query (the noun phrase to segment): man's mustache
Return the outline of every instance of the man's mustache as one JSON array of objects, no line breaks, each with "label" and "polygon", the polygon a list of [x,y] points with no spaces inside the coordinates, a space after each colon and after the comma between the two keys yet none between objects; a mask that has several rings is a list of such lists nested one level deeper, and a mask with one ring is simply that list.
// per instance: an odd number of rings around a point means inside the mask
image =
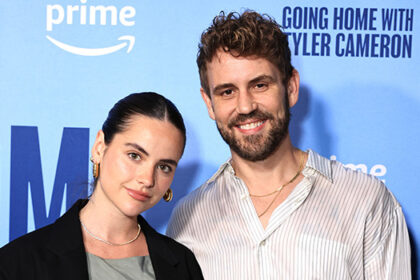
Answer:
[{"label": "man's mustache", "polygon": [[233,119],[229,121],[228,126],[229,128],[233,128],[235,126],[239,123],[242,123],[248,120],[255,119],[253,120],[257,119],[264,120],[262,119],[272,120],[275,118],[270,114],[257,109],[247,114],[239,114]]}]

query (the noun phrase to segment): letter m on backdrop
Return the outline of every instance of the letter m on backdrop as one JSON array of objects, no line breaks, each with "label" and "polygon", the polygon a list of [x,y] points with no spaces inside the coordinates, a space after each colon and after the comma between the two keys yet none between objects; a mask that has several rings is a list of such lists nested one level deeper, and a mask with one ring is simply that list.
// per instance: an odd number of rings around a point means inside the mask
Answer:
[{"label": "letter m on backdrop", "polygon": [[29,199],[29,188],[33,207],[34,221],[36,229],[44,226],[53,222],[60,216],[64,197],[64,191],[66,188],[66,210],[79,198],[87,196],[88,168],[89,132],[89,128],[64,128],[63,131],[59,155],[49,211],[47,214],[41,163],[41,158],[38,131],[37,127],[23,126],[11,126],[11,166],[10,189],[10,216],[9,239],[13,240],[27,232]]}]

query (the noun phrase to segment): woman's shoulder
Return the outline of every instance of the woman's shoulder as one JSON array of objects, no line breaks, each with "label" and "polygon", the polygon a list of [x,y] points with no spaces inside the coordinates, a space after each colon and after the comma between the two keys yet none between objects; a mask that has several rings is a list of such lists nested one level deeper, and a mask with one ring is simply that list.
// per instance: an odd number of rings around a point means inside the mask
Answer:
[{"label": "woman's shoulder", "polygon": [[35,264],[38,260],[43,258],[46,254],[49,240],[51,239],[51,230],[52,224],[24,235],[12,241],[1,248],[0,249],[0,279],[22,279],[24,278],[31,279],[26,277],[34,271]]},{"label": "woman's shoulder", "polygon": [[48,251],[54,251],[58,249],[62,249],[68,247],[75,247],[81,241],[80,232],[80,228],[74,228],[78,223],[78,215],[77,217],[78,210],[74,207],[73,207],[61,217],[54,222],[24,235],[10,242],[0,249],[0,262],[2,265],[17,257],[22,261],[31,257],[43,255]]},{"label": "woman's shoulder", "polygon": [[26,234],[12,241],[1,248],[0,249],[0,262],[2,263],[10,259],[14,256],[22,255],[26,255],[30,252],[33,252],[44,249],[49,240],[51,240],[51,232],[53,224],[41,228]]}]

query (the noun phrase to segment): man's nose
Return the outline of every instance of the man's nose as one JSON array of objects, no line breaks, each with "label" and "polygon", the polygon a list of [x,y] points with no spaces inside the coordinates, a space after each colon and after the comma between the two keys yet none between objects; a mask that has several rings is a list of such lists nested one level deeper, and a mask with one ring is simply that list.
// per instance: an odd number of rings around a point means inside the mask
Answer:
[{"label": "man's nose", "polygon": [[257,109],[257,105],[252,95],[249,91],[240,91],[238,95],[236,110],[238,114],[248,114]]}]

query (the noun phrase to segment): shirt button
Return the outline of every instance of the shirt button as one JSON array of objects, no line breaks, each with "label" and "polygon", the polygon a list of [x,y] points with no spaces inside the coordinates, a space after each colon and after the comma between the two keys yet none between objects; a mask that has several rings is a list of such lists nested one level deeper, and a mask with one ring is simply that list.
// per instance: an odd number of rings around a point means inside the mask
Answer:
[{"label": "shirt button", "polygon": [[266,241],[264,240],[260,242],[260,246],[264,246],[266,243]]}]

